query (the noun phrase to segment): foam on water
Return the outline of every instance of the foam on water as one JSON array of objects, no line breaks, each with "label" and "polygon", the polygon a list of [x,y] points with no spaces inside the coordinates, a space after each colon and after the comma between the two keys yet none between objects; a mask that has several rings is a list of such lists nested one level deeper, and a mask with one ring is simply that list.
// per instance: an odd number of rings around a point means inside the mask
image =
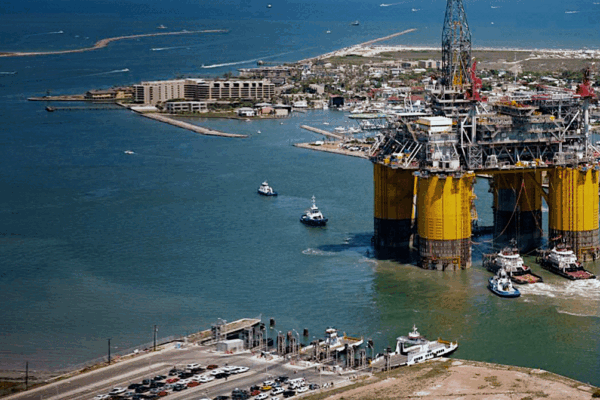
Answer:
[{"label": "foam on water", "polygon": [[337,254],[334,252],[329,252],[311,248],[308,248],[302,251],[302,253],[306,255],[325,256],[334,256]]},{"label": "foam on water", "polygon": [[575,299],[583,299],[590,301],[600,302],[600,281],[596,279],[588,279],[590,280],[568,281],[550,284],[546,283],[529,284],[519,288],[523,295],[531,295],[544,296],[552,298]]},{"label": "foam on water", "polygon": [[600,316],[598,315],[590,314],[578,313],[566,311],[558,309],[557,308],[557,312],[561,314],[565,314],[573,316],[584,317],[591,317],[600,318]]}]

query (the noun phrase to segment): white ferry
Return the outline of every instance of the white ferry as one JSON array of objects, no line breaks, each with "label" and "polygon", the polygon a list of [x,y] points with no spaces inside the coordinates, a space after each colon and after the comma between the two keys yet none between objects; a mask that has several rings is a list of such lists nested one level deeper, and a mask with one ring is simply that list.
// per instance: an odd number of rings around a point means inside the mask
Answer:
[{"label": "white ferry", "polygon": [[[430,359],[447,355],[455,351],[458,346],[458,342],[450,342],[439,339],[435,341],[429,341],[418,332],[416,326],[413,324],[413,331],[409,332],[408,336],[402,336],[397,338],[397,344],[395,352],[390,354],[391,356],[396,355],[402,355],[407,357],[406,365],[412,365],[423,362]],[[378,358],[384,358],[382,356]]]},{"label": "white ferry", "polygon": [[265,196],[277,196],[277,192],[276,192],[269,186],[267,181],[264,181],[258,189],[257,192],[262,195]]},{"label": "white ferry", "polygon": [[299,221],[307,225],[314,226],[325,226],[328,220],[328,219],[324,217],[320,210],[318,208],[315,203],[315,196],[312,196],[312,205],[301,217]]}]

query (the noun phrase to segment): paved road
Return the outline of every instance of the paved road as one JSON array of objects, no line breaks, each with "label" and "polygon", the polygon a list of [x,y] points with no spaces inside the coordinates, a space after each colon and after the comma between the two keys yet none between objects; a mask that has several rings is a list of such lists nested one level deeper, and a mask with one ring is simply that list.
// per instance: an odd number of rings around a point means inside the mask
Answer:
[{"label": "paved road", "polygon": [[173,400],[188,399],[213,398],[218,395],[230,395],[234,388],[246,389],[265,380],[283,375],[293,378],[303,377],[310,383],[336,382],[338,386],[343,382],[348,382],[347,377],[327,372],[320,375],[314,366],[304,366],[292,365],[277,356],[268,361],[249,352],[231,355],[216,352],[207,347],[195,346],[177,349],[172,345],[158,352],[143,355],[91,372],[66,379],[26,392],[6,397],[12,400],[36,400],[40,399],[53,400],[63,399],[68,400],[92,399],[99,394],[106,394],[114,387],[126,387],[132,383],[139,383],[143,380],[159,375],[165,375],[174,365],[180,368],[191,363],[199,363],[204,366],[209,364],[245,366],[251,369],[244,374],[232,375],[226,380],[220,379],[178,392],[171,393],[166,397]]}]

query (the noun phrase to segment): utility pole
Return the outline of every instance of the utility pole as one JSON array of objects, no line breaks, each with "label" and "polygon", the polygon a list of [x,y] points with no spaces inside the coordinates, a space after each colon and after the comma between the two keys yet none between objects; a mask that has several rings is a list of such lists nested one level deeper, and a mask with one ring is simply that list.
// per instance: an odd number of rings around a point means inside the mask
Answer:
[{"label": "utility pole", "polygon": [[158,329],[157,325],[154,325],[154,342],[153,351],[156,351],[157,333]]},{"label": "utility pole", "polygon": [[111,360],[111,345],[110,347],[111,338],[106,339],[108,340],[108,363],[110,366]]}]

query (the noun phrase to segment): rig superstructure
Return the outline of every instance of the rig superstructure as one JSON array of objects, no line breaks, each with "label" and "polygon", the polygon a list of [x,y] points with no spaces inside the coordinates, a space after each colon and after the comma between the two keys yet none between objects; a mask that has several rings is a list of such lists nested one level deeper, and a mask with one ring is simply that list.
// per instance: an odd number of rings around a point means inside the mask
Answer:
[{"label": "rig superstructure", "polygon": [[589,104],[596,99],[591,86],[589,69],[584,72],[584,79],[575,92],[549,89],[536,93],[525,92],[491,103],[480,97],[481,80],[476,77],[476,62],[471,59],[471,37],[462,0],[448,0],[442,37],[442,77],[427,87],[431,116],[405,117],[390,122],[390,127],[380,134],[370,154],[374,167],[374,245],[379,250],[391,250],[397,255],[407,253],[412,239],[417,236],[421,267],[430,269],[467,268],[471,265],[472,223],[478,215],[473,205],[473,186],[476,173],[492,175],[491,190],[494,195],[494,237],[502,242],[516,237],[520,250],[529,250],[539,245],[542,235],[542,197],[549,206],[548,234],[552,238],[560,237],[570,245],[582,260],[597,259],[600,248],[598,229],[598,180],[600,151],[590,143]]}]

